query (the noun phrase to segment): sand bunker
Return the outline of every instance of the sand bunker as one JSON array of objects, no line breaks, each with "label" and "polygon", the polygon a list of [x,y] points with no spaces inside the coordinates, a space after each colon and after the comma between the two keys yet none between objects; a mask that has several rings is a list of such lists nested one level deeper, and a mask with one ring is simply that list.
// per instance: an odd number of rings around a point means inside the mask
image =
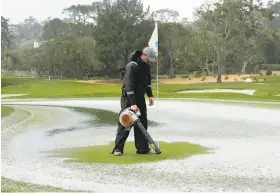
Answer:
[{"label": "sand bunker", "polygon": [[[188,78],[182,78],[180,77],[172,79],[162,79],[161,78],[160,83],[165,84],[187,84],[204,83],[216,83],[217,81],[217,77],[215,76],[207,76],[203,78],[203,77],[196,78],[192,77],[190,79]],[[249,75],[250,74],[245,74],[243,75],[223,75],[222,77],[222,81],[225,82],[246,82],[246,80],[247,78],[259,76],[260,75],[255,74]]]},{"label": "sand bunker", "polygon": [[242,94],[253,95],[255,91],[256,90],[245,90],[229,89],[209,89],[205,90],[191,90],[181,91],[177,93],[238,93]]}]

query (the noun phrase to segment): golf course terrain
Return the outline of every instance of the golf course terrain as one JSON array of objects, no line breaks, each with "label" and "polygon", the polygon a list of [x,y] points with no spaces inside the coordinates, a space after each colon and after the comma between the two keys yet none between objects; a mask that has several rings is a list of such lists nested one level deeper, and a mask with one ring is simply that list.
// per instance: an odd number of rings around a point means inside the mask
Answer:
[{"label": "golf course terrain", "polygon": [[1,117],[5,117],[10,115],[14,110],[13,108],[6,106],[1,106]]},{"label": "golf course terrain", "polygon": [[[194,190],[219,190],[215,187],[223,187],[228,190],[234,183],[234,190],[242,190],[248,183],[257,190],[278,190],[276,174],[277,170],[272,163],[278,159],[278,154],[270,154],[275,150],[265,141],[266,135],[272,140],[279,135],[278,127],[280,123],[276,118],[280,108],[280,76],[253,76],[253,83],[239,82],[226,82],[221,84],[211,83],[184,83],[184,78],[168,80],[162,78],[159,85],[160,111],[157,111],[157,99],[154,107],[148,107],[149,131],[159,145],[163,153],[159,155],[136,155],[135,150],[132,130],[125,147],[125,154],[119,158],[110,154],[113,147],[118,113],[120,109],[119,104],[121,81],[109,80],[82,81],[74,80],[50,80],[2,76],[1,92],[2,96],[1,114],[2,124],[2,183],[1,188],[2,192],[33,192],[50,191],[54,192],[81,191],[89,191],[104,192],[112,190],[119,190],[134,191],[142,189],[137,186],[139,180],[144,181],[147,177],[147,173],[155,169],[149,178],[158,188],[164,190],[171,187],[181,191]],[[261,178],[255,167],[249,168],[249,163],[256,163],[256,167],[261,167],[261,162],[255,162],[263,159],[263,155],[271,158],[270,172],[264,173],[265,177]],[[151,184],[144,182],[146,192],[152,190]],[[236,175],[244,170],[248,173],[242,177]],[[32,171],[37,180],[30,175],[21,175]],[[153,91],[156,99],[156,83],[153,83]],[[260,151],[248,155],[248,151],[254,151],[257,147]],[[174,176],[177,180],[172,180],[169,176]],[[192,179],[187,184],[185,178]],[[121,175],[118,170],[124,171]],[[161,179],[156,182],[152,179]],[[198,184],[196,187],[190,184]]]},{"label": "golf course terrain", "polygon": [[30,183],[26,183],[12,180],[5,178],[2,177],[1,180],[1,192],[73,192],[75,191],[65,190],[65,189],[48,186],[43,186],[35,184]]},{"label": "golf course terrain", "polygon": [[[67,192],[120,193],[228,192],[280,192],[280,0],[231,0],[189,1],[185,0],[171,1],[140,0],[44,1],[21,1],[3,0],[3,14],[1,18],[1,192]],[[133,101],[133,93],[135,94],[136,106],[129,107]],[[141,112],[133,112],[137,105]],[[144,137],[150,149],[144,146]],[[145,99],[140,95],[144,93],[147,85]],[[130,85],[137,87],[130,89]]]},{"label": "golf course terrain", "polygon": [[[190,98],[213,99],[249,100],[258,101],[280,101],[280,90],[280,76],[254,76],[254,83],[234,82],[218,84],[214,83],[188,84],[182,84],[180,78],[177,82],[172,79],[169,81],[174,84],[167,84],[168,80],[161,80],[166,83],[160,83],[159,88],[159,94],[160,98]],[[86,83],[75,80],[52,80],[24,78],[6,77],[2,77],[2,94],[27,94],[24,96],[20,96],[20,98],[76,98],[99,97],[120,97],[120,83],[123,81],[117,81],[117,84],[112,84],[112,81],[101,81],[101,83]],[[207,93],[180,93],[180,91],[201,90],[207,90],[210,89],[222,89],[245,90],[254,90],[253,95],[237,93],[217,93],[213,92]],[[153,92],[156,97],[156,84],[153,84]],[[12,98],[18,98],[17,96]]]}]

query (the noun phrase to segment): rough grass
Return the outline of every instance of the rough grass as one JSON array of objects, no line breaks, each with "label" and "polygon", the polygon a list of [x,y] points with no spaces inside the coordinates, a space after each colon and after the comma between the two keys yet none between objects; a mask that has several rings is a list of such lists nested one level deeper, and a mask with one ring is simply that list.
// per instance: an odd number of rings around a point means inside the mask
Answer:
[{"label": "rough grass", "polygon": [[7,178],[1,177],[1,192],[75,192],[73,191],[67,190],[60,188],[49,186],[45,186],[29,183],[21,182],[12,180]]},{"label": "rough grass", "polygon": [[163,152],[159,155],[155,154],[142,155],[136,154],[135,146],[133,142],[126,142],[124,151],[124,155],[119,157],[118,156],[114,156],[111,152],[114,146],[114,142],[107,145],[94,146],[88,147],[82,147],[76,148],[62,149],[55,151],[55,156],[68,158],[67,162],[95,163],[112,164],[132,164],[141,163],[154,162],[163,160],[176,159],[180,159],[188,157],[192,155],[198,154],[207,153],[207,148],[197,145],[185,142],[178,142],[172,143],[160,142],[160,148]]},{"label": "rough grass", "polygon": [[[260,101],[280,101],[280,96],[273,96],[280,94],[280,76],[259,76],[254,78],[256,82],[260,82],[265,84],[241,83],[225,83],[219,84],[215,83],[199,84],[188,84],[184,85],[180,84],[160,84],[159,89],[159,94],[160,98],[190,98],[213,99],[249,100]],[[29,94],[25,96],[15,97],[12,98],[65,98],[106,97],[120,97],[121,90],[119,85],[86,83],[78,82],[75,80],[48,80],[24,78],[2,77],[2,82],[5,82],[2,88],[2,94]],[[220,89],[255,89],[256,91],[253,96],[244,94],[232,93],[178,93],[176,92],[185,90],[216,89]],[[156,88],[154,84],[153,87],[154,94],[156,97]]]},{"label": "rough grass", "polygon": [[14,113],[14,109],[8,106],[1,105],[1,118],[7,116],[9,116],[13,111]]}]

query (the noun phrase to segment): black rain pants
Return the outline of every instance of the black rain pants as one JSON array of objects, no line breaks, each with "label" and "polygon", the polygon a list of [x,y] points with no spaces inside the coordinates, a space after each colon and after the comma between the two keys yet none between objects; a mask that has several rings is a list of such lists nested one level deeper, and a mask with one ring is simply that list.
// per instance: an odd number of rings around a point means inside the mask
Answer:
[{"label": "black rain pants", "polygon": [[[147,110],[145,98],[145,92],[146,88],[143,87],[136,90],[135,94],[136,96],[136,104],[138,107],[140,111],[141,115],[139,118],[141,122],[146,130],[148,129]],[[149,153],[150,150],[148,142],[140,130],[137,126],[134,126],[134,137],[135,141],[136,153],[141,154],[145,154]],[[127,130],[124,126],[122,126],[118,119],[118,126],[117,133],[115,141],[115,147],[112,152],[113,154],[114,150],[118,150],[123,153],[124,151],[124,146],[131,130]],[[131,106],[130,102],[125,92],[123,90],[121,98],[121,111]]]}]

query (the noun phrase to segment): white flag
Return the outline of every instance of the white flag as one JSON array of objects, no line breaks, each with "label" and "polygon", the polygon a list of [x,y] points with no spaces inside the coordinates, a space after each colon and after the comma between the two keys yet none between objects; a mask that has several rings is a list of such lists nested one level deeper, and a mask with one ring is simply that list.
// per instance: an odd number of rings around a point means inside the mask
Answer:
[{"label": "white flag", "polygon": [[152,47],[156,53],[157,57],[158,55],[158,26],[156,21],[155,26],[155,27],[150,40],[148,44],[149,44],[149,47]]}]

